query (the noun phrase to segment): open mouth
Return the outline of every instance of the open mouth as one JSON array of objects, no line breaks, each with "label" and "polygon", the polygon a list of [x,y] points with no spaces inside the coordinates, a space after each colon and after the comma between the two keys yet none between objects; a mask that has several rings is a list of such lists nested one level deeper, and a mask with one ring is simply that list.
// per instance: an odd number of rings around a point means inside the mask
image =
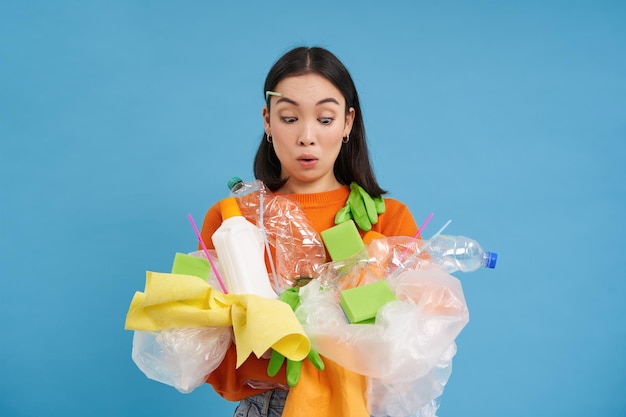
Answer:
[{"label": "open mouth", "polygon": [[309,155],[305,155],[298,158],[298,160],[302,166],[309,168],[315,166],[316,162],[317,164],[318,159],[314,157]]},{"label": "open mouth", "polygon": [[315,156],[311,155],[301,155],[298,159],[299,161],[306,162],[313,162],[317,160],[317,159]]}]

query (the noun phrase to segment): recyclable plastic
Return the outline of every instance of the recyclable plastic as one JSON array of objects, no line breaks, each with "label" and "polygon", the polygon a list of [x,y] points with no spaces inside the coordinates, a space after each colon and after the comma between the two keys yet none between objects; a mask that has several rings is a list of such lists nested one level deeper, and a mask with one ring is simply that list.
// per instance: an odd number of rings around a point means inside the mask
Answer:
[{"label": "recyclable plastic", "polygon": [[236,198],[242,213],[244,217],[264,230],[269,245],[274,248],[273,266],[277,275],[277,284],[280,291],[299,285],[300,280],[307,283],[310,278],[316,276],[317,269],[326,262],[326,252],[321,238],[309,221],[301,207],[294,201],[285,196],[275,194],[268,190],[262,181],[257,180],[246,182],[235,176],[227,183],[230,190],[230,196]]},{"label": "recyclable plastic", "polygon": [[432,257],[432,262],[440,267],[449,273],[458,271],[465,272],[472,272],[482,267],[489,268],[495,268],[497,260],[497,253],[486,251],[474,240],[464,236],[453,236],[440,234],[426,242],[425,247],[426,252]]},{"label": "recyclable plastic", "polygon": [[243,217],[236,200],[230,196],[220,201],[223,221],[219,228],[213,234],[212,238],[223,272],[225,286],[230,293],[241,294],[251,294],[274,299],[279,298],[271,286],[264,259],[265,250],[263,237],[259,228]]},{"label": "recyclable plastic", "polygon": [[[452,360],[456,353],[455,340],[470,319],[460,280],[450,274],[455,271],[470,272],[482,267],[495,268],[498,254],[483,250],[476,241],[463,236],[450,236],[438,234],[428,240],[397,236],[372,239],[363,251],[350,258],[322,265],[315,280],[300,290],[301,304],[296,311],[296,315],[313,342],[314,348],[325,357],[352,371],[368,378],[367,402],[369,411],[373,417],[389,416],[406,417],[410,416],[435,417],[442,393],[452,371]],[[350,324],[338,300],[340,291],[374,282],[386,279],[396,299],[379,308],[373,324]]]},{"label": "recyclable plastic", "polygon": [[372,416],[435,416],[425,412],[434,405],[436,412],[436,399],[441,395],[450,375],[453,356],[456,352],[455,340],[469,320],[469,314],[460,281],[440,268],[428,268],[425,263],[423,268],[405,271],[389,283],[397,299],[384,305],[379,311],[374,324],[350,324],[339,305],[336,287],[324,287],[317,279],[300,289],[301,304],[295,313],[318,353],[345,368],[368,378],[368,407]]},{"label": "recyclable plastic", "polygon": [[231,193],[230,196],[235,197],[239,197],[263,190],[265,190],[265,187],[262,181],[258,180],[244,182],[240,177],[234,177],[228,181],[227,185]]},{"label": "recyclable plastic", "polygon": [[230,327],[203,327],[195,328],[188,327],[168,329],[158,332],[135,331],[133,339],[132,359],[141,371],[150,379],[172,386],[182,393],[187,393],[204,384],[206,379],[221,363],[231,342],[232,332]]}]

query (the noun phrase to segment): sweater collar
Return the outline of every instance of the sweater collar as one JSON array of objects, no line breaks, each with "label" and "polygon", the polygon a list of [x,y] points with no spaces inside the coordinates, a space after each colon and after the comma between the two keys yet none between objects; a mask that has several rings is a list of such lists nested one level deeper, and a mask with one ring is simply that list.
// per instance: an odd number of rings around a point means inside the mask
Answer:
[{"label": "sweater collar", "polygon": [[350,193],[350,189],[348,185],[344,185],[332,191],[318,193],[304,194],[282,194],[285,196],[295,201],[303,208],[325,205],[329,206],[338,205],[344,205]]}]

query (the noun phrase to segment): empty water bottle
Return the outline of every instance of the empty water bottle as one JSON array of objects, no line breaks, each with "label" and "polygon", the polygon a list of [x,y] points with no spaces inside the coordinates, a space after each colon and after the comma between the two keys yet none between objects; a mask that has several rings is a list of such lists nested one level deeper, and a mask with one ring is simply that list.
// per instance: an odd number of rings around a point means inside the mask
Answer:
[{"label": "empty water bottle", "polygon": [[[228,183],[230,195],[236,199],[244,217],[262,229],[269,245],[275,248],[275,258],[270,260],[274,265],[278,281],[278,286],[281,291],[291,287],[302,277],[311,277],[318,266],[326,262],[326,252],[321,238],[310,223],[301,207],[297,203],[286,196],[275,194],[268,189],[262,181],[256,180],[245,182],[240,177],[234,177]],[[272,255],[268,247],[268,254]]]},{"label": "empty water bottle", "polygon": [[432,258],[432,262],[440,267],[450,273],[457,271],[468,272],[474,271],[482,267],[491,268],[495,268],[497,260],[497,253],[483,250],[481,246],[475,240],[462,236],[438,235],[426,242],[426,250]]},{"label": "empty water bottle", "polygon": [[227,186],[230,191],[230,196],[235,197],[240,197],[248,194],[263,190],[264,192],[264,185],[261,180],[256,180],[245,182],[239,177],[234,177],[228,181]]}]

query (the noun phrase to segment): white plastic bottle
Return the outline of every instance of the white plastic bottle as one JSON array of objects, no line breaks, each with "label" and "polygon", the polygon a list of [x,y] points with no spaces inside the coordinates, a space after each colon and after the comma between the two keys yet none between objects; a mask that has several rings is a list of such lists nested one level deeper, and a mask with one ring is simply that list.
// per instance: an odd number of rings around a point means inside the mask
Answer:
[{"label": "white plastic bottle", "polygon": [[491,268],[495,268],[497,260],[497,253],[483,250],[479,244],[474,240],[463,236],[438,235],[427,242],[426,251],[432,256],[432,262],[444,269],[449,273],[457,271],[468,272],[474,271],[482,267]]},{"label": "white plastic bottle", "polygon": [[265,248],[261,231],[253,224],[244,218],[234,197],[227,197],[220,202],[223,222],[213,235],[212,239],[224,277],[224,283],[229,293],[240,294],[253,294],[267,298],[279,298],[271,286],[266,268],[264,257]]},{"label": "white plastic bottle", "polygon": [[270,245],[274,247],[274,258],[270,260],[270,266],[275,277],[275,287],[279,291],[283,291],[293,286],[299,278],[315,276],[316,269],[326,262],[326,251],[320,236],[311,224],[303,210],[296,202],[284,196],[275,194],[268,189],[262,181],[256,180],[245,182],[240,177],[234,177],[227,183],[230,190],[230,197],[235,197],[242,213],[246,219],[263,228],[266,240],[266,251],[270,251]]}]

